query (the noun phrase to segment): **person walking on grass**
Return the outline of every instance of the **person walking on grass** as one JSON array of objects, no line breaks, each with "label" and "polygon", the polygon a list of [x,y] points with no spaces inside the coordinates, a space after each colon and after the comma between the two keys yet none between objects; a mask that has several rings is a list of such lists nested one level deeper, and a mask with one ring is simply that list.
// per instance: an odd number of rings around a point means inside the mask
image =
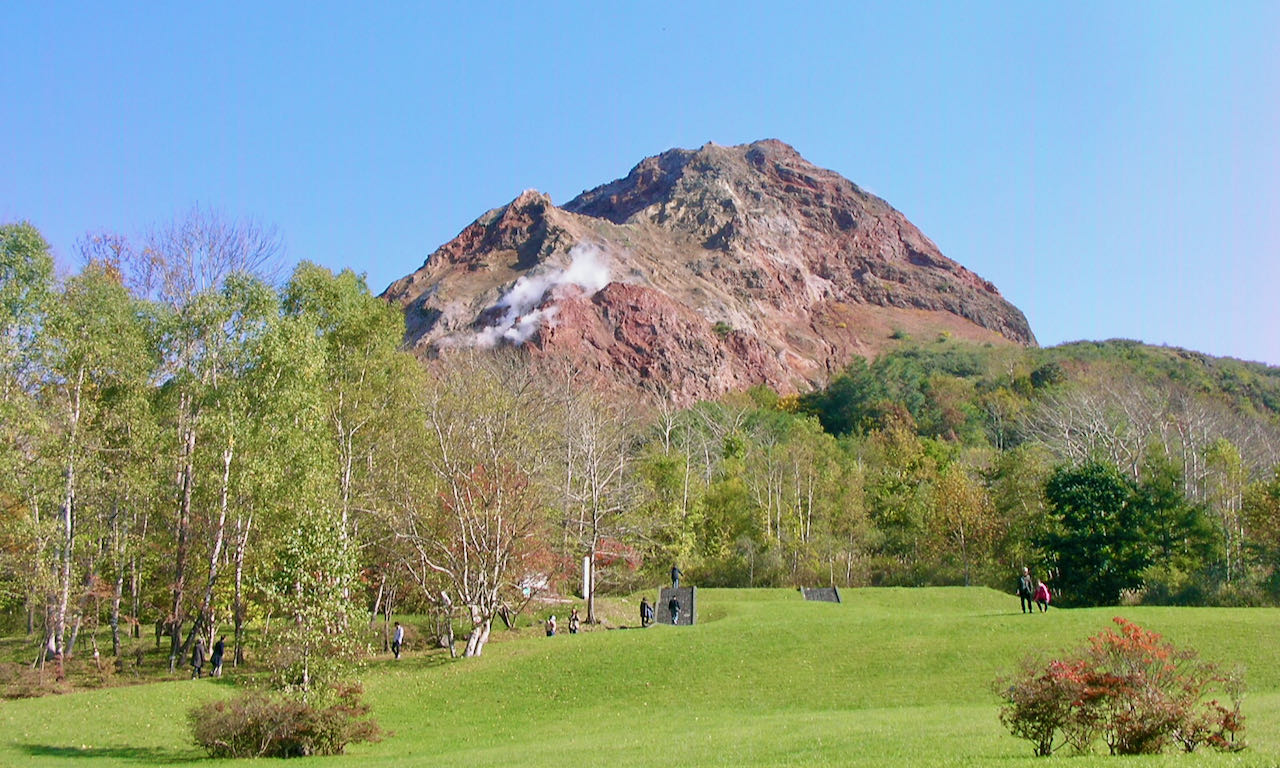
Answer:
[{"label": "person walking on grass", "polygon": [[671,615],[671,621],[672,625],[678,625],[681,607],[679,600],[673,595],[669,601],[668,608]]},{"label": "person walking on grass", "polygon": [[648,602],[647,597],[642,597],[642,601],[640,605],[640,610],[641,624],[642,628],[648,626],[653,622],[654,614],[653,606]]},{"label": "person walking on grass", "polygon": [[193,668],[192,679],[199,679],[202,675],[202,669],[205,662],[205,649],[201,638],[197,637],[192,650],[191,665]]},{"label": "person walking on grass", "polygon": [[210,661],[212,668],[211,673],[211,677],[222,677],[222,672],[223,658],[225,650],[225,636],[220,636],[213,646]]},{"label": "person walking on grass", "polygon": [[552,614],[545,623],[545,630],[547,638],[555,636],[557,626],[556,617]]},{"label": "person walking on grass", "polygon": [[568,626],[570,635],[577,635],[580,625],[580,619],[578,609],[576,607],[572,608]]},{"label": "person walking on grass", "polygon": [[1051,599],[1051,594],[1046,584],[1042,581],[1038,581],[1035,593],[1035,602],[1039,607],[1041,612],[1046,612]]},{"label": "person walking on grass", "polygon": [[391,647],[395,660],[399,659],[403,643],[404,635],[404,628],[398,621],[394,623],[394,632]]},{"label": "person walking on grass", "polygon": [[1034,612],[1033,602],[1035,589],[1033,580],[1027,567],[1023,567],[1018,583],[1017,591],[1020,599],[1020,606],[1023,614]]}]

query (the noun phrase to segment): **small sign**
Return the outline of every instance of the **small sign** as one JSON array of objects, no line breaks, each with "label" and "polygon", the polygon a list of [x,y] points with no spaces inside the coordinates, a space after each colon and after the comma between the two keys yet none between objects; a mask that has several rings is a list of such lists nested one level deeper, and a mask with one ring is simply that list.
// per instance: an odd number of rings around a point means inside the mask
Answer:
[{"label": "small sign", "polygon": [[827,588],[802,588],[802,592],[805,599],[809,601],[816,601],[840,603],[841,599],[839,593],[838,588],[832,587]]}]

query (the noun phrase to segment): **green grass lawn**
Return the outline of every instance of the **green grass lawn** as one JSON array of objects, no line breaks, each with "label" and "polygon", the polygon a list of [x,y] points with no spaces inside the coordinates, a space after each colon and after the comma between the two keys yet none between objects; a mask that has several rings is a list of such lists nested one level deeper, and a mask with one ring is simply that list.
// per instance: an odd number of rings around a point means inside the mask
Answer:
[{"label": "green grass lawn", "polygon": [[[303,761],[344,766],[741,765],[848,765],[1119,766],[1280,766],[1280,609],[1108,608],[1021,615],[1015,598],[984,589],[846,589],[843,604],[809,603],[787,590],[699,590],[699,626],[589,632],[546,638],[532,630],[501,634],[481,659],[450,661],[443,653],[409,653],[400,661],[377,661],[363,672],[367,693],[380,724],[396,733],[380,744],[353,746],[347,756]],[[1246,666],[1249,751],[1234,756],[1204,752],[1144,758],[1080,757],[1033,758],[1029,744],[1012,738],[999,724],[990,682],[1028,653],[1059,651],[1108,626],[1114,615],[1123,615],[1216,662]],[[186,736],[184,713],[193,703],[230,692],[230,683],[186,680],[0,703],[0,766],[231,764],[203,759]],[[609,607],[620,616],[634,614],[636,601],[618,601]]]}]

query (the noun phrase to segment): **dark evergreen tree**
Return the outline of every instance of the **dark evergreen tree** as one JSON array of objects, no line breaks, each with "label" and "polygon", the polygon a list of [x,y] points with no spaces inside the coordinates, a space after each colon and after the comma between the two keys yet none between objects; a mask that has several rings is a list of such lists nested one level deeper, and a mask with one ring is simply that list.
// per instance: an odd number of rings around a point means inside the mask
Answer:
[{"label": "dark evergreen tree", "polygon": [[1077,466],[1060,466],[1046,483],[1045,496],[1049,504],[1052,525],[1040,542],[1056,571],[1056,591],[1064,602],[1073,605],[1116,604],[1122,591],[1142,586],[1142,572],[1152,561],[1153,549],[1146,533],[1143,516],[1144,506],[1137,484],[1124,475],[1112,464],[1096,461]]}]

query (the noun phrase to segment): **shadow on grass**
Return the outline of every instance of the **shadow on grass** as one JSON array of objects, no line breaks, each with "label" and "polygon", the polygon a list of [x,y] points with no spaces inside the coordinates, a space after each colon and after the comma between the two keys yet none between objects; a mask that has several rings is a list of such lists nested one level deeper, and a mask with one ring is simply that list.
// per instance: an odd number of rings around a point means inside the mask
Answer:
[{"label": "shadow on grass", "polygon": [[384,659],[379,665],[382,669],[395,669],[401,666],[414,669],[439,667],[461,659],[461,651],[456,659],[451,657],[447,650],[442,649],[436,650],[432,648],[432,651],[414,654],[404,654],[401,660],[397,661],[393,658]]},{"label": "shadow on grass", "polygon": [[87,747],[60,746],[40,744],[20,744],[19,748],[30,756],[37,757],[104,759],[114,759],[153,765],[170,765],[196,762],[204,759],[203,755],[194,752],[150,747],[127,747],[121,746]]}]

